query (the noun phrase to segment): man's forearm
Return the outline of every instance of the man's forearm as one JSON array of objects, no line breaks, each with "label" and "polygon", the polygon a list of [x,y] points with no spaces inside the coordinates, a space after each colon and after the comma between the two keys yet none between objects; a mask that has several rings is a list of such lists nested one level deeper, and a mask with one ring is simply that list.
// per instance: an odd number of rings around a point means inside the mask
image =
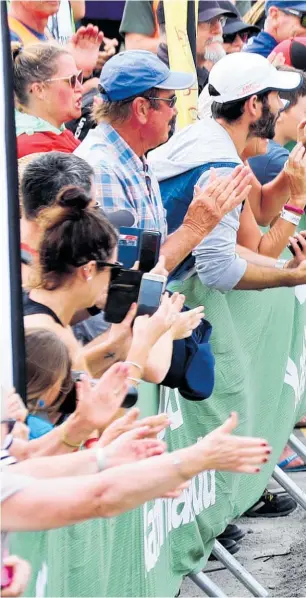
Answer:
[{"label": "man's forearm", "polygon": [[166,263],[165,265],[166,269],[170,272],[180,264],[192,251],[201,241],[206,236],[199,237],[199,234],[186,227],[182,224],[175,232],[168,236],[161,248],[161,254],[165,256]]},{"label": "man's forearm", "polygon": [[85,475],[94,474],[98,472],[98,466],[95,449],[90,449],[70,454],[56,455],[26,459],[10,466],[10,471],[14,474],[19,474],[26,475],[37,478],[48,478]]},{"label": "man's forearm", "polygon": [[255,252],[250,249],[238,244],[236,246],[236,252],[241,258],[245,259],[248,263],[267,268],[274,268],[277,260],[274,258],[268,257]]},{"label": "man's forearm", "polygon": [[294,269],[291,270],[287,269],[270,268],[260,267],[254,264],[248,263],[245,273],[235,288],[238,290],[262,290],[267,288],[286,287],[290,287],[306,283],[306,273],[303,280],[297,275]]}]

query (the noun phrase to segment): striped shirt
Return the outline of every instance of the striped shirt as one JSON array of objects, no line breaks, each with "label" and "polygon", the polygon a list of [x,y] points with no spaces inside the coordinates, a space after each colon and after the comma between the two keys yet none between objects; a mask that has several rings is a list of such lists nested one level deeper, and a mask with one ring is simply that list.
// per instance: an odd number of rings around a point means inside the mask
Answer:
[{"label": "striped shirt", "polygon": [[95,174],[96,197],[105,212],[113,212],[124,209],[130,211],[135,218],[134,226],[141,229],[161,231],[163,241],[167,235],[166,213],[163,206],[157,179],[144,157],[139,158],[136,154],[112,126],[106,123],[102,123],[95,129],[91,130],[81,144],[73,153],[84,159],[93,167]]}]

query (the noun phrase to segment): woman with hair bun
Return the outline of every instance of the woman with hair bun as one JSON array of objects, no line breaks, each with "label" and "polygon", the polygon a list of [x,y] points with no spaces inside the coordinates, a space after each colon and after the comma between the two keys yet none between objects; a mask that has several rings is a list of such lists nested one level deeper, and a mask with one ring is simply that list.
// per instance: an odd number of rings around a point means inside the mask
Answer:
[{"label": "woman with hair bun", "polygon": [[[60,336],[68,348],[73,368],[87,371],[95,377],[101,375],[108,365],[106,348],[113,349],[111,333],[104,342],[98,338],[82,348],[75,338],[70,327],[70,323],[77,312],[96,305],[103,307],[106,301],[111,271],[119,271],[121,266],[117,261],[117,235],[113,227],[101,211],[93,210],[90,206],[90,200],[81,188],[69,186],[60,192],[54,205],[41,211],[39,218],[42,234],[39,250],[38,264],[34,267],[29,281],[30,293],[24,297],[25,328],[41,327],[51,329]],[[159,310],[151,317],[136,318],[132,338],[131,326],[136,314],[136,305],[133,305],[125,319],[127,342],[121,341],[116,360],[126,358],[140,365],[140,369],[132,367],[132,376],[137,378],[145,372],[145,366],[151,349],[155,344],[172,326],[175,315],[182,309],[182,297],[176,294],[171,298],[165,296]],[[166,376],[168,361],[170,366],[172,347],[172,339],[167,344],[168,350],[162,356]]]},{"label": "woman with hair bun", "polygon": [[83,77],[82,71],[78,70],[72,54],[66,49],[58,45],[54,42],[33,44],[23,48],[18,44],[12,43],[13,76],[16,105],[15,117],[17,141],[18,159],[33,153],[55,151],[72,153],[80,143],[69,130],[65,128],[65,123],[73,119],[80,118],[82,105]]}]

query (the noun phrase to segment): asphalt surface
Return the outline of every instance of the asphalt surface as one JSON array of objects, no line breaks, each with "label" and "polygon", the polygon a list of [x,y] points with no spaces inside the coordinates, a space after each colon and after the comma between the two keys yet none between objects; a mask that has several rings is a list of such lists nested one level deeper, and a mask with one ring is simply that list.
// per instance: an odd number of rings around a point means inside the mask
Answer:
[{"label": "asphalt surface", "polygon": [[[279,598],[283,597],[306,598],[306,511],[299,506],[296,510],[288,516],[270,519],[256,518],[242,518],[236,523],[247,532],[241,543],[240,551],[234,556],[255,578],[269,592],[269,596]],[[219,562],[208,562],[207,566],[204,571],[219,587],[229,597],[248,597],[253,595]],[[206,595],[192,581],[186,578],[181,587],[181,598],[187,597],[192,598]],[[306,472],[291,473],[290,476],[306,494]]]}]

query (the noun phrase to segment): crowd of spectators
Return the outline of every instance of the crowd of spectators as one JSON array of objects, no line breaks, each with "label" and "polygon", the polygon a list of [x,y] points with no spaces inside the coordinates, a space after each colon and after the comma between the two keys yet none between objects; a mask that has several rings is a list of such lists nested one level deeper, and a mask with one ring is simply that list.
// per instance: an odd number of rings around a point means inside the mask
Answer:
[{"label": "crowd of spectators", "polygon": [[[126,271],[118,256],[120,241],[118,214],[129,213],[135,229],[160,232],[160,254],[148,274],[153,278],[184,280],[196,275],[203,285],[224,293],[236,289],[245,291],[306,285],[306,231],[297,232],[306,204],[306,2],[301,0],[266,0],[264,30],[243,21],[243,14],[255,3],[199,0],[198,9],[195,74],[170,71],[164,1],[91,2],[58,0],[11,0],[9,8],[19,179],[20,224],[27,396],[22,398],[9,388],[3,400],[1,426],[2,596],[22,595],[31,572],[26,561],[8,553],[8,532],[46,530],[97,517],[112,517],[157,497],[177,497],[193,476],[206,469],[257,474],[270,457],[271,447],[267,440],[233,435],[238,424],[237,413],[196,444],[170,453],[158,436],[170,424],[167,413],[141,418],[137,406],[126,411],[127,397],[136,396],[144,381],[176,388],[186,400],[204,400],[213,393],[214,359],[209,339],[214,322],[205,321],[204,306],[187,309],[184,294],[165,292],[153,315],[139,315],[136,301],[131,301],[124,318],[112,324],[105,315],[110,286]],[[197,122],[177,131],[176,91],[186,90],[198,84],[199,116]],[[261,496],[252,513],[271,515],[290,513],[297,505],[288,495],[274,495],[268,505]],[[282,463],[302,466],[296,455],[284,451]],[[282,259],[282,252],[290,242],[294,254],[290,260]],[[190,364],[197,349],[206,359]],[[143,275],[136,261],[132,271]]]}]

